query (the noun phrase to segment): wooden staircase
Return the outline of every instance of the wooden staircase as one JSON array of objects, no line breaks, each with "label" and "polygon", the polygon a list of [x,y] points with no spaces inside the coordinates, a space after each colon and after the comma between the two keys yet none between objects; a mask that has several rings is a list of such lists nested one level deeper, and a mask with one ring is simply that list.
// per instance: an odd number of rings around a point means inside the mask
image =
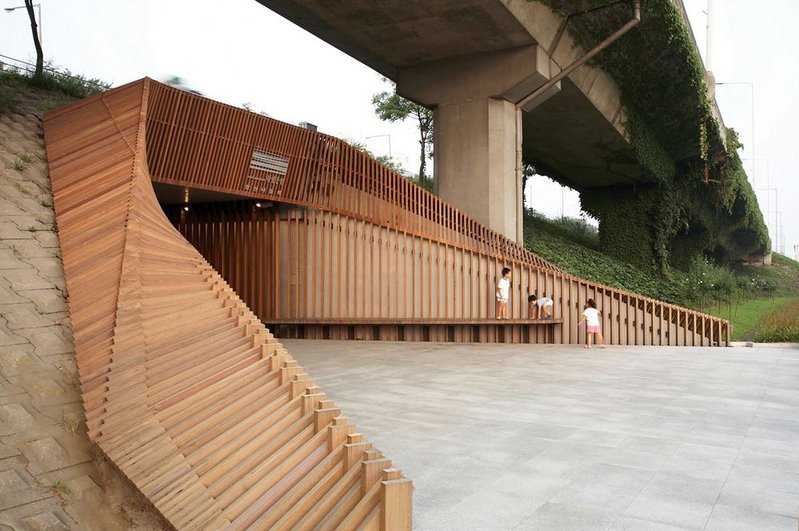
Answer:
[{"label": "wooden staircase", "polygon": [[390,461],[364,439],[209,264],[168,222],[153,193],[145,152],[146,83],[138,82],[97,96],[45,116],[45,131],[60,241],[89,437],[177,529],[410,529],[412,485]]}]

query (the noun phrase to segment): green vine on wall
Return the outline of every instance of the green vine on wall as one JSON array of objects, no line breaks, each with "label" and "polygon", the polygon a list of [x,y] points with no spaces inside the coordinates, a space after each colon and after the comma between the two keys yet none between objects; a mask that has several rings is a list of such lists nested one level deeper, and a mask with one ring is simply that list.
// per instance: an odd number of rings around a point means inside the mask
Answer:
[{"label": "green vine on wall", "polygon": [[[621,101],[627,118],[625,124],[634,157],[651,174],[656,185],[638,189],[612,188],[602,191],[595,189],[580,190],[583,208],[600,219],[600,240],[606,251],[642,265],[653,263],[664,271],[670,262],[679,264],[687,261],[674,254],[705,253],[730,262],[769,249],[770,244],[759,207],[736,151],[740,146],[733,131],[723,138],[708,95],[704,68],[682,15],[672,0],[641,0],[642,21],[589,62],[610,74],[621,90]],[[630,2],[608,4],[608,0],[528,0],[540,2],[562,15],[581,12],[605,5],[609,7],[569,19],[568,31],[579,46],[588,51],[629,20],[631,15]],[[602,235],[603,228],[628,234],[627,238],[617,234]],[[633,246],[648,246],[647,252],[638,252]]]}]

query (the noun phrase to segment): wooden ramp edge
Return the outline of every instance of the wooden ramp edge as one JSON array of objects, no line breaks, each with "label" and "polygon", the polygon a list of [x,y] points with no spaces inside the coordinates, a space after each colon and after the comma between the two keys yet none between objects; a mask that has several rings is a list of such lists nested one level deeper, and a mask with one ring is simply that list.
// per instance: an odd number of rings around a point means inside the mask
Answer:
[{"label": "wooden ramp edge", "polygon": [[89,437],[177,529],[410,529],[412,486],[382,453],[364,439],[195,248],[174,229],[157,203],[148,170],[145,145],[148,80],[144,80],[111,90],[45,116],[45,134],[76,354]]}]

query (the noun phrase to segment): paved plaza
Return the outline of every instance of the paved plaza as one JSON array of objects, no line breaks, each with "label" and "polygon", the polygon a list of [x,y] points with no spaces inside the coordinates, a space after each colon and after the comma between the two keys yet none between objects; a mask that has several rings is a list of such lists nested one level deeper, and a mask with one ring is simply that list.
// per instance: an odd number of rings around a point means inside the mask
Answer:
[{"label": "paved plaza", "polygon": [[565,346],[403,343],[288,340],[284,344],[355,425],[414,482],[415,528],[426,530],[462,529],[797,530],[799,514],[799,348],[738,348],[614,347],[604,350]]}]

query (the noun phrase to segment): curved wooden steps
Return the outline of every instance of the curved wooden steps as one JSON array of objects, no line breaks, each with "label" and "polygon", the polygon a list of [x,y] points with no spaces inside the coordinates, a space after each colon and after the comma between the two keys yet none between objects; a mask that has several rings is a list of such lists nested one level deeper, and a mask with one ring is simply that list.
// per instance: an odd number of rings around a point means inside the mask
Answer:
[{"label": "curved wooden steps", "polygon": [[143,81],[116,89],[46,116],[45,129],[56,213],[89,436],[177,529],[291,529],[381,527],[392,529],[410,529],[411,484],[371,447],[202,256],[172,226],[156,201],[147,167],[145,139],[148,82]]}]

